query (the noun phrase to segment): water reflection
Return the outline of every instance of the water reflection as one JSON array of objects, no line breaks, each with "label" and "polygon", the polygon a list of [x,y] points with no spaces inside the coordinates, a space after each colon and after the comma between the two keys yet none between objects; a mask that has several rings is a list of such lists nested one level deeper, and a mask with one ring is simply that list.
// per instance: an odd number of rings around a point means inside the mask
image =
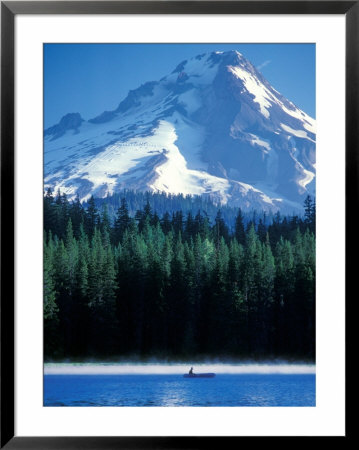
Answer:
[{"label": "water reflection", "polygon": [[171,407],[180,406],[315,406],[315,375],[249,375],[218,375],[212,379],[189,379],[179,375],[46,375],[44,386],[44,404],[50,406],[167,406]]}]

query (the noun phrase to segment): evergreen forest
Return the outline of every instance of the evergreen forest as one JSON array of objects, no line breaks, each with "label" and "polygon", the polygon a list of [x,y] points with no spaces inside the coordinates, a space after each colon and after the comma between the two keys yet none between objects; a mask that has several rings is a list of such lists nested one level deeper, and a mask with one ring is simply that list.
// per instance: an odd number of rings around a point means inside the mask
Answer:
[{"label": "evergreen forest", "polygon": [[69,202],[65,194],[48,192],[44,195],[44,250],[43,254],[44,306],[44,349],[46,361],[67,359],[80,360],[95,358],[106,360],[156,357],[170,360],[212,358],[284,358],[294,360],[315,360],[315,202],[310,196],[305,199],[303,217],[274,215],[255,212],[244,214],[239,208],[223,209],[207,200],[201,206],[196,199],[173,196],[167,200],[157,194],[125,192],[115,198],[99,201],[91,197],[85,205],[78,200]]}]

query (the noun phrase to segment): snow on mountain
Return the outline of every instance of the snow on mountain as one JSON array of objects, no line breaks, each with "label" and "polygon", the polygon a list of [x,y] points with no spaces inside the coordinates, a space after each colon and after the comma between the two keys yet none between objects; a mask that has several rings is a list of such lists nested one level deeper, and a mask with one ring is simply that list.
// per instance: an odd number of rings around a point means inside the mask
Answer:
[{"label": "snow on mountain", "polygon": [[210,196],[216,202],[240,207],[245,210],[256,209],[290,212],[301,210],[303,201],[307,194],[315,195],[315,121],[276,91],[249,61],[236,51],[199,55],[178,65],[173,72],[159,81],[149,82],[130,92],[114,111],[106,111],[87,122],[77,113],[66,114],[60,122],[44,131],[45,165],[45,188],[59,189],[71,198],[88,199],[91,195],[102,197],[124,189]]}]

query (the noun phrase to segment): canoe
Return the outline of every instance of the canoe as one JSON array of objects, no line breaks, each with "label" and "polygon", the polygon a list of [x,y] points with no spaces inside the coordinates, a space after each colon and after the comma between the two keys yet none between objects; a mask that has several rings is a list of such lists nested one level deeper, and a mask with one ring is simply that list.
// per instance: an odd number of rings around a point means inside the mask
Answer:
[{"label": "canoe", "polygon": [[211,378],[215,377],[215,373],[199,373],[197,374],[184,374],[183,377],[186,378]]}]

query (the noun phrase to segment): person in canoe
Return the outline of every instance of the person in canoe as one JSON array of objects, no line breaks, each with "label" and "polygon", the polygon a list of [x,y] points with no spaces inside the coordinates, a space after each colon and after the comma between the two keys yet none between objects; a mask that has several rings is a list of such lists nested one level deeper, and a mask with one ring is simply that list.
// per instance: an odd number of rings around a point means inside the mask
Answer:
[{"label": "person in canoe", "polygon": [[193,367],[191,367],[191,369],[189,371],[189,375],[193,375]]}]

